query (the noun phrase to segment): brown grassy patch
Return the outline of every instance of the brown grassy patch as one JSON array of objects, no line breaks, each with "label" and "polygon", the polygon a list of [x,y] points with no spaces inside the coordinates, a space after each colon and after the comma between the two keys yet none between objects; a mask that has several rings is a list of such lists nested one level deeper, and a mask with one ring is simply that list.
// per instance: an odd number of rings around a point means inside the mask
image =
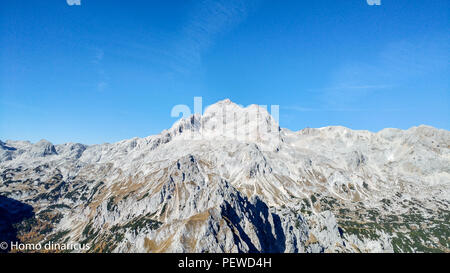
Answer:
[{"label": "brown grassy patch", "polygon": [[154,240],[148,239],[149,238],[144,238],[144,246],[146,250],[150,253],[163,253],[167,252],[168,248],[169,248],[173,241],[173,235],[171,235],[165,240],[159,243]]}]

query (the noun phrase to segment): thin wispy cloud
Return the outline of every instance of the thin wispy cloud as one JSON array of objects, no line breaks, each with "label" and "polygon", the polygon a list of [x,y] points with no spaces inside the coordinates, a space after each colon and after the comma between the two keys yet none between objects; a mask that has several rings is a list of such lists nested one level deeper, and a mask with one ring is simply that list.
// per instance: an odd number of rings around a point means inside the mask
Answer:
[{"label": "thin wispy cloud", "polygon": [[100,91],[104,91],[105,89],[108,85],[106,82],[102,81],[100,81],[97,85],[97,90]]},{"label": "thin wispy cloud", "polygon": [[253,1],[219,0],[219,1],[208,0],[197,2],[195,7],[191,13],[188,20],[182,29],[179,39],[176,39],[174,49],[172,55],[173,59],[170,66],[178,72],[186,73],[198,67],[201,63],[202,56],[214,43],[217,37],[229,31],[240,23],[246,18],[250,8],[256,3]]},{"label": "thin wispy cloud", "polygon": [[298,106],[282,106],[281,109],[284,110],[299,112],[362,112],[375,111],[392,112],[409,110],[410,109],[402,108],[383,108],[379,109],[363,108],[314,108]]},{"label": "thin wispy cloud", "polygon": [[389,75],[397,75],[403,78],[407,78],[413,76],[419,76],[435,72],[441,70],[446,67],[448,67],[450,54],[450,36],[446,36],[432,37],[428,39],[418,40],[412,41],[402,40],[389,44],[384,51],[380,52],[380,64],[388,68]]},{"label": "thin wispy cloud", "polygon": [[101,49],[97,49],[94,51],[96,51],[93,61],[94,63],[99,64],[103,59],[104,55],[104,51]]},{"label": "thin wispy cloud", "polygon": [[[172,79],[181,76],[189,76],[201,72],[202,66],[202,60],[204,56],[218,41],[218,40],[236,27],[246,19],[250,13],[256,10],[260,0],[239,1],[237,0],[203,0],[201,1],[195,1],[186,12],[187,14],[186,18],[181,24],[177,30],[172,33],[157,33],[158,39],[153,38],[154,34],[150,32],[139,37],[133,36],[117,36],[113,33],[111,34],[113,47],[108,49],[108,53],[118,56],[125,57],[134,61],[144,62],[152,68],[149,69],[150,77],[154,77]],[[99,63],[102,60],[94,60]]]},{"label": "thin wispy cloud", "polygon": [[402,40],[388,44],[383,50],[379,52],[371,62],[358,62],[350,61],[341,65],[332,73],[329,85],[319,90],[322,94],[322,101],[330,107],[335,107],[352,105],[366,98],[370,95],[376,92],[393,92],[404,87],[413,79],[433,74],[435,72],[448,68],[449,51],[449,39],[445,37],[432,37],[434,38],[422,41],[410,41]]},{"label": "thin wispy cloud", "polygon": [[96,84],[96,90],[100,92],[104,91],[108,86],[108,77],[104,69],[103,61],[104,55],[105,54],[103,49],[97,48],[93,57],[92,62],[94,64],[98,79],[98,81]]},{"label": "thin wispy cloud", "polygon": [[389,85],[385,84],[385,85],[380,84],[378,85],[344,85],[331,87],[327,88],[323,88],[322,90],[373,90],[391,88],[393,87],[393,85]]}]

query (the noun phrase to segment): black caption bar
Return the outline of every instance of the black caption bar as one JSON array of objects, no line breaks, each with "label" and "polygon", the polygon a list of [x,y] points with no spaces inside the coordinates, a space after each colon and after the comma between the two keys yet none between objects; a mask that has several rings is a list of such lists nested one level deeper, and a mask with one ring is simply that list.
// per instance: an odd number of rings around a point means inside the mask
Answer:
[{"label": "black caption bar", "polygon": [[[15,268],[25,272],[29,270],[35,270],[37,265],[52,265],[52,269],[63,271],[73,267],[81,270],[108,267],[121,270],[126,273],[136,270],[140,272],[189,272],[282,272],[279,270],[292,270],[288,272],[299,272],[300,269],[311,268],[326,270],[344,269],[359,264],[367,265],[371,270],[376,269],[384,270],[388,263],[390,269],[397,266],[404,271],[406,265],[412,267],[426,264],[435,266],[444,265],[444,261],[449,258],[448,254],[37,254],[9,253],[0,255],[0,263],[3,267],[7,262]],[[435,260],[430,263],[429,259]]]}]

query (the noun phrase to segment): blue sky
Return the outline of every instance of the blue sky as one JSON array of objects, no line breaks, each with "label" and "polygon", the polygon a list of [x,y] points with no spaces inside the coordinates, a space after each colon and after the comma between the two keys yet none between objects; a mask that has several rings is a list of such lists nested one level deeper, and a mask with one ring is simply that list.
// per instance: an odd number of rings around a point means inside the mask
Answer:
[{"label": "blue sky", "polygon": [[30,140],[34,142],[44,138],[56,143],[79,142],[90,144],[117,141],[137,136],[144,137],[169,128],[176,119],[170,116],[172,106],[185,103],[193,108],[193,96],[202,96],[204,106],[228,97],[238,104],[280,105],[280,125],[292,130],[333,125],[376,131],[386,127],[407,128],[422,124],[450,130],[450,84],[449,79],[450,27],[450,0],[382,0],[380,6],[368,6],[365,0],[267,1],[261,0],[238,1],[232,0],[204,1],[197,0],[159,1],[82,0],[79,6],[69,6],[65,0],[3,0],[0,12],[0,139]]}]

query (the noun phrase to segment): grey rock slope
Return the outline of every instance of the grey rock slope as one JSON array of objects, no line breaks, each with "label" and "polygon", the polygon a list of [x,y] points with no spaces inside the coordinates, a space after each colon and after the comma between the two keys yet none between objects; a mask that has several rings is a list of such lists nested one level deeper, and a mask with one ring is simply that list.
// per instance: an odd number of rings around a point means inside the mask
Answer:
[{"label": "grey rock slope", "polygon": [[121,141],[117,143],[90,146],[72,143],[54,145],[44,140],[35,144],[21,141],[0,142],[0,195],[32,206],[35,214],[17,226],[18,238],[24,242],[57,242],[90,244],[92,252],[395,252],[448,252],[450,248],[450,194],[450,132],[425,126],[414,127],[408,130],[386,129],[379,132],[355,131],[342,127],[309,128],[296,132],[280,128],[266,110],[255,105],[244,108],[226,100],[208,107],[203,115],[195,115],[178,121],[172,127],[158,135]]}]

